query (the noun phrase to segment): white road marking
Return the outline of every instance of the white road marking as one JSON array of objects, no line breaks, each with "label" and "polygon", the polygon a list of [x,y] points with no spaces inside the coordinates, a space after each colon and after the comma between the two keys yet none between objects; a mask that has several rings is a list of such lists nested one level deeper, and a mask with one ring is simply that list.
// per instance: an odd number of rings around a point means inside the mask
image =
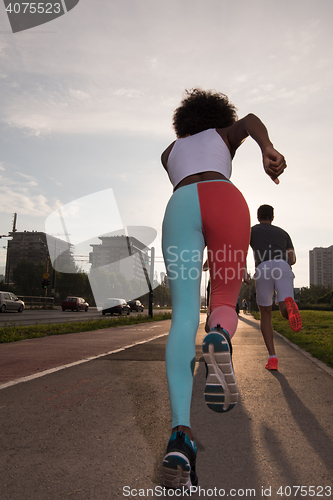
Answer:
[{"label": "white road marking", "polygon": [[25,382],[39,378],[49,374],[51,374],[61,370],[82,364],[93,360],[113,354],[120,352],[138,345],[146,343],[168,335],[168,332],[163,334],[156,336],[150,339],[134,343],[121,348],[98,355],[87,358],[64,365],[59,366],[54,368],[48,369],[38,373],[23,377],[1,384],[0,385],[0,390],[9,387]]}]

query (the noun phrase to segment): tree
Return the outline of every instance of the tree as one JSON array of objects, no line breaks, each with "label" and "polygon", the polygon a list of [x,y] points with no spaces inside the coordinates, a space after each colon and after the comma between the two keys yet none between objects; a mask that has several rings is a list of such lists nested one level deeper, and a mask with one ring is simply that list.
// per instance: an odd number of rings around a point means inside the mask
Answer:
[{"label": "tree", "polygon": [[313,304],[317,303],[317,300],[324,296],[331,291],[331,288],[327,288],[321,285],[310,285],[310,287],[302,287],[300,291],[300,299],[301,305],[306,304]]},{"label": "tree", "polygon": [[333,291],[331,288],[331,290],[326,293],[326,294],[321,297],[317,299],[317,304],[332,304],[333,306]]},{"label": "tree", "polygon": [[[153,287],[154,287],[153,294],[153,302],[155,306],[160,305],[161,307],[166,306],[171,306],[171,298],[170,291],[168,283],[168,279],[166,275],[159,286],[157,280],[154,280]],[[149,303],[149,293],[139,296],[138,299],[147,307]]]},{"label": "tree", "polygon": [[250,284],[248,284],[244,282],[242,282],[241,288],[239,296],[239,304],[240,306],[244,298],[246,300],[250,310],[254,311],[258,311],[258,308],[256,300],[256,291],[255,280],[252,278],[250,278]]},{"label": "tree", "polygon": [[84,296],[84,291],[87,285],[86,284],[87,276],[83,273],[64,273],[56,272],[56,285],[55,292],[58,298],[58,295],[61,301],[66,297],[70,295],[77,296]]}]

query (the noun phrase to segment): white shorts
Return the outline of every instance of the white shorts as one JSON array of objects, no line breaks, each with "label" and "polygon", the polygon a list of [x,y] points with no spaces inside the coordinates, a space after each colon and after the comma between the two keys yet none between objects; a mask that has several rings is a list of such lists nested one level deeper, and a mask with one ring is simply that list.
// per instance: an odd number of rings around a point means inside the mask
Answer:
[{"label": "white shorts", "polygon": [[283,302],[287,296],[294,298],[293,285],[294,275],[290,266],[285,260],[271,260],[270,261],[262,262],[256,269],[254,277],[256,284],[257,302],[258,306],[268,307],[272,305],[273,301],[274,289],[277,293],[276,302]]}]

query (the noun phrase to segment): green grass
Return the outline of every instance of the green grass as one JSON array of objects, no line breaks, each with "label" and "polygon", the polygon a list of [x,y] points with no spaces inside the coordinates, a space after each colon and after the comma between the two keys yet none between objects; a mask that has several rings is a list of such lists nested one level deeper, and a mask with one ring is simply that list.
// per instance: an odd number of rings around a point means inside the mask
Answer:
[{"label": "green grass", "polygon": [[[305,311],[304,309],[301,313],[303,324],[301,332],[297,333],[293,332],[290,327],[288,321],[284,320],[278,311],[273,311],[272,320],[273,328],[292,342],[308,352],[315,357],[333,368],[333,311]],[[8,324],[0,328],[0,343],[6,343],[28,339],[56,335],[67,334],[86,331],[93,331],[106,328],[113,328],[121,326],[171,319],[171,313],[154,313],[153,319],[148,316],[124,317],[109,319],[102,318],[97,320],[71,322],[55,324],[33,325],[19,326]],[[254,312],[253,315],[256,319],[260,318],[259,313]]]},{"label": "green grass", "polygon": [[[317,311],[301,310],[301,314],[303,326],[302,330],[298,333],[293,332],[290,327],[288,321],[282,318],[279,311],[273,311],[272,318],[273,328],[292,342],[311,354],[313,356],[333,368],[333,311]],[[256,319],[260,319],[259,313],[254,312],[253,315]]]},{"label": "green grass", "polygon": [[171,319],[171,313],[159,313],[153,315],[153,319],[149,316],[126,317],[122,317],[111,319],[102,318],[97,320],[70,322],[55,324],[16,326],[10,324],[6,325],[0,329],[0,343],[6,343],[23,340],[48,336],[74,333],[78,332],[91,331],[108,328],[114,328],[120,326],[130,325],[156,321]]}]

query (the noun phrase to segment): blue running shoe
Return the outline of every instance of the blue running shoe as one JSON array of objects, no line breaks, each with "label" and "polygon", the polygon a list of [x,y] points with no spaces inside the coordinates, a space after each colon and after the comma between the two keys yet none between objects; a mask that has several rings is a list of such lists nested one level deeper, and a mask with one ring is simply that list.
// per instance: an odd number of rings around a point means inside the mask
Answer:
[{"label": "blue running shoe", "polygon": [[165,487],[177,490],[179,489],[190,490],[191,486],[197,486],[198,480],[195,470],[195,465],[197,450],[196,444],[192,442],[187,434],[181,431],[177,431],[172,434],[167,447],[167,453],[163,460],[164,482]]},{"label": "blue running shoe", "polygon": [[218,325],[214,328],[205,336],[202,346],[204,361],[205,359],[207,373],[206,384],[204,392],[205,401],[210,409],[217,412],[226,412],[231,410],[237,402],[238,398],[238,388],[232,364],[232,348],[230,338],[227,331]]}]

